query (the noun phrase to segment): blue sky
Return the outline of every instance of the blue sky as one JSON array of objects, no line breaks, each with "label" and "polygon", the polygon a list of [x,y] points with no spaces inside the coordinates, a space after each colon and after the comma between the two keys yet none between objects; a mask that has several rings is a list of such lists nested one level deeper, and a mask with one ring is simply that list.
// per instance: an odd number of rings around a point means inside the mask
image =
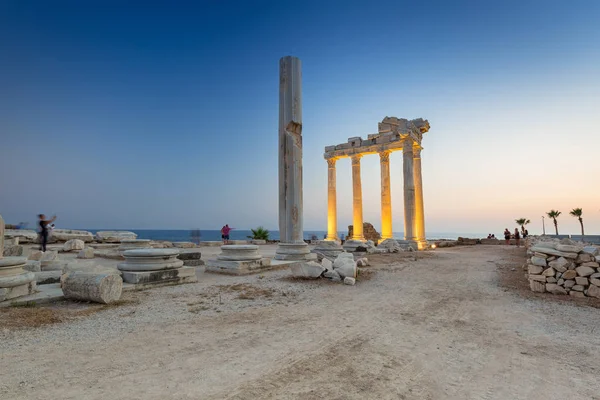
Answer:
[{"label": "blue sky", "polygon": [[[7,222],[34,221],[36,213],[58,214],[60,227],[218,229],[225,223],[244,229],[260,225],[277,229],[277,161],[278,59],[285,55],[298,56],[303,62],[304,229],[326,229],[326,165],[323,147],[375,132],[382,117],[427,118],[432,127],[424,140],[423,163],[426,221],[428,231],[497,232],[513,227],[515,218],[528,217],[540,226],[541,215],[553,207],[562,210],[562,230],[577,233],[578,222],[567,215],[569,208],[583,207],[589,233],[600,233],[600,188],[597,177],[600,116],[600,1],[562,1],[224,2],[4,1],[0,3],[0,151],[0,211]],[[364,218],[379,228],[379,166],[377,156],[363,157]],[[351,224],[351,175],[349,160],[338,161],[338,226]],[[391,155],[394,231],[403,230],[401,153]]]}]

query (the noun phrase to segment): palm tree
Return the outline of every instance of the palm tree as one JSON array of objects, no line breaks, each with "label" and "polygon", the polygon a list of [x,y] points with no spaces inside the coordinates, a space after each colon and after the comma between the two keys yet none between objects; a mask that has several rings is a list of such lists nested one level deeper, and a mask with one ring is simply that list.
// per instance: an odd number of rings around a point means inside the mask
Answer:
[{"label": "palm tree", "polygon": [[556,218],[558,218],[561,213],[560,211],[555,210],[551,210],[545,214],[549,215],[547,216],[551,218],[552,218],[554,223],[556,234],[557,236],[558,234],[557,222]]},{"label": "palm tree", "polygon": [[521,231],[524,232],[525,230],[524,226],[530,223],[530,220],[525,218],[521,218],[514,221],[521,226]]},{"label": "palm tree", "polygon": [[570,215],[574,217],[578,218],[579,221],[581,226],[581,232],[583,237],[584,235],[584,228],[582,216],[582,208],[574,208],[574,209],[570,211]]},{"label": "palm tree", "polygon": [[270,232],[266,229],[261,226],[255,229],[251,229],[252,235],[247,237],[254,240],[269,240],[269,238]]}]

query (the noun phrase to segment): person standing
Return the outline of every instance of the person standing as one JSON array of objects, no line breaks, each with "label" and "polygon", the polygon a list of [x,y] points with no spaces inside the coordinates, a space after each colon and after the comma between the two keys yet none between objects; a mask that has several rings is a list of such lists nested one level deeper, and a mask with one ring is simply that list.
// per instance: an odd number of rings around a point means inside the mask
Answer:
[{"label": "person standing", "polygon": [[40,244],[40,250],[46,253],[46,247],[48,240],[49,226],[47,226],[57,219],[54,215],[50,220],[46,220],[45,214],[39,214],[39,222]]},{"label": "person standing", "polygon": [[511,237],[510,231],[506,228],[505,227],[504,235],[505,241],[505,245],[509,245],[510,243],[510,235]]},{"label": "person standing", "polygon": [[520,247],[520,234],[517,227],[515,230],[514,234],[517,248]]},{"label": "person standing", "polygon": [[230,239],[230,231],[234,228],[230,228],[227,223],[221,230],[223,239],[224,240],[224,244],[228,244]]}]

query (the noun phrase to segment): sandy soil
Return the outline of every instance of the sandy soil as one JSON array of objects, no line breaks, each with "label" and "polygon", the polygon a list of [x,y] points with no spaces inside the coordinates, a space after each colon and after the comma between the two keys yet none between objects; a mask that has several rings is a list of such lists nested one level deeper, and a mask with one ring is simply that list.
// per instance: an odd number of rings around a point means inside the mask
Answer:
[{"label": "sandy soil", "polygon": [[384,255],[369,257],[376,266],[352,287],[323,281],[297,281],[289,278],[286,270],[245,277],[229,277],[199,272],[200,283],[127,294],[123,305],[107,307],[66,304],[50,308],[60,316],[72,312],[64,322],[24,329],[6,327],[0,316],[0,365],[0,399],[447,399],[600,399],[600,338],[600,315],[596,309],[576,302],[551,301],[545,296],[526,296],[506,277],[523,275],[524,250],[499,246],[475,246],[467,248],[440,249],[416,255]]}]

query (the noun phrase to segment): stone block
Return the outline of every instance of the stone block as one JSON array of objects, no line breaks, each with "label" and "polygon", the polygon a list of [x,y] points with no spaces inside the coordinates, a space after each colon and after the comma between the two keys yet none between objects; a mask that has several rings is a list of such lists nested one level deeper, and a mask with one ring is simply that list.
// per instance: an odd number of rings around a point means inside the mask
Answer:
[{"label": "stone block", "polygon": [[6,257],[19,257],[23,255],[23,246],[19,245],[4,245],[3,251],[3,255]]},{"label": "stone block", "polygon": [[543,271],[542,274],[543,276],[550,277],[555,276],[555,270],[551,267]]},{"label": "stone block", "polygon": [[197,245],[192,242],[172,242],[174,247],[177,248],[195,248],[196,246]]},{"label": "stone block", "polygon": [[[575,270],[579,276],[586,277],[596,272],[596,271],[594,268],[587,266],[584,264],[575,269]],[[588,264],[590,263],[585,263]]]},{"label": "stone block", "polygon": [[574,285],[571,289],[573,291],[583,292],[585,288],[584,286],[580,285],[576,285],[578,284]]},{"label": "stone block", "polygon": [[68,252],[76,250],[80,250],[84,249],[85,245],[85,242],[79,239],[71,239],[67,241],[63,244],[62,252]]},{"label": "stone block", "polygon": [[345,277],[343,281],[344,284],[347,285],[355,285],[356,280],[354,279],[356,278],[349,277]]},{"label": "stone block", "polygon": [[90,247],[87,247],[83,249],[78,253],[77,258],[84,259],[90,259],[94,258],[94,249]]},{"label": "stone block", "polygon": [[600,248],[597,246],[585,246],[582,251],[584,253],[589,254],[594,257],[600,255]]},{"label": "stone block", "polygon": [[547,266],[546,259],[541,257],[540,257],[535,256],[531,257],[531,263],[536,266],[545,267]]},{"label": "stone block", "polygon": [[333,262],[327,258],[323,258],[323,259],[321,262],[321,264],[326,270],[331,271],[333,270]]},{"label": "stone block", "polygon": [[596,269],[600,267],[600,264],[597,262],[585,262],[587,263],[583,263],[579,266],[584,267],[586,267]]},{"label": "stone block", "polygon": [[182,267],[173,269],[153,271],[122,271],[122,277],[124,282],[132,284],[147,284],[171,282],[176,283],[185,283],[196,282],[197,280],[195,273],[195,268],[189,267]]},{"label": "stone block", "polygon": [[337,282],[341,282],[342,280],[342,279],[338,273],[334,270],[329,270],[323,273],[323,277],[331,280]]},{"label": "stone block", "polygon": [[245,275],[260,272],[275,268],[279,265],[272,265],[271,260],[267,258],[257,260],[233,261],[210,259],[206,261],[206,272],[220,273],[232,275]]},{"label": "stone block", "polygon": [[36,292],[36,288],[37,286],[35,280],[34,281],[21,285],[10,287],[0,288],[0,302],[32,294]]},{"label": "stone block", "polygon": [[600,287],[595,285],[591,285],[588,290],[588,296],[598,298],[600,298]]},{"label": "stone block", "polygon": [[589,281],[588,278],[584,277],[579,277],[579,276],[575,278],[575,280],[577,285],[581,285],[585,286],[589,285]]},{"label": "stone block", "polygon": [[559,251],[553,248],[542,247],[539,243],[529,249],[531,250],[531,251],[559,257],[563,257],[568,259],[572,259],[572,260],[576,259],[578,254],[576,253],[565,252]]},{"label": "stone block", "polygon": [[578,256],[575,262],[579,264],[585,263],[587,262],[591,262],[595,261],[595,257],[590,254],[581,252],[583,253],[578,254]]},{"label": "stone block", "polygon": [[25,266],[23,266],[23,269],[27,271],[34,272],[40,272],[41,270],[41,263],[40,261],[32,260],[27,260]]},{"label": "stone block", "polygon": [[562,295],[566,295],[567,293],[567,291],[563,288],[557,285],[553,284],[547,284],[546,286],[546,290],[551,293],[553,294]]},{"label": "stone block", "polygon": [[181,252],[177,257],[178,259],[186,261],[187,260],[197,260],[201,259],[201,252],[199,251],[184,251],[186,252]]},{"label": "stone block", "polygon": [[546,277],[546,282],[549,283],[557,283],[557,279],[554,277],[548,277],[547,279]]},{"label": "stone block", "polygon": [[556,270],[560,272],[563,272],[567,270],[570,265],[573,263],[569,261],[563,257],[560,257],[553,261],[550,261],[548,265]]},{"label": "stone block", "polygon": [[561,278],[562,279],[558,279],[557,283],[559,286],[563,286],[565,281],[565,280]]},{"label": "stone block", "polygon": [[533,292],[537,292],[544,293],[546,289],[544,288],[546,287],[545,283],[533,280],[530,280],[530,288]]},{"label": "stone block", "polygon": [[564,287],[569,289],[573,287],[575,284],[575,280],[568,279],[570,280],[565,280],[564,285]]},{"label": "stone block", "polygon": [[563,273],[562,278],[566,280],[570,280],[575,278],[577,276],[577,272],[574,270],[568,270]]},{"label": "stone block", "polygon": [[133,232],[127,231],[98,231],[95,236],[96,240],[100,242],[107,243],[120,243],[124,240],[133,240],[137,239],[137,235]]},{"label": "stone block", "polygon": [[544,271],[543,267],[535,265],[530,264],[528,267],[528,273],[533,275],[540,274]]},{"label": "stone block", "polygon": [[306,262],[290,263],[290,269],[293,276],[299,278],[304,278],[315,279],[320,277],[326,270],[323,266],[313,261]]},{"label": "stone block", "polygon": [[559,244],[557,245],[556,246],[556,250],[564,252],[575,253],[577,253],[581,251],[582,249],[582,247],[575,245],[571,245]]},{"label": "stone block", "polygon": [[584,298],[586,297],[584,293],[582,292],[573,290],[569,292],[569,295],[575,297],[580,298]]},{"label": "stone block", "polygon": [[39,272],[34,272],[37,285],[43,285],[48,284],[59,283],[62,273],[62,271],[43,271]]}]

